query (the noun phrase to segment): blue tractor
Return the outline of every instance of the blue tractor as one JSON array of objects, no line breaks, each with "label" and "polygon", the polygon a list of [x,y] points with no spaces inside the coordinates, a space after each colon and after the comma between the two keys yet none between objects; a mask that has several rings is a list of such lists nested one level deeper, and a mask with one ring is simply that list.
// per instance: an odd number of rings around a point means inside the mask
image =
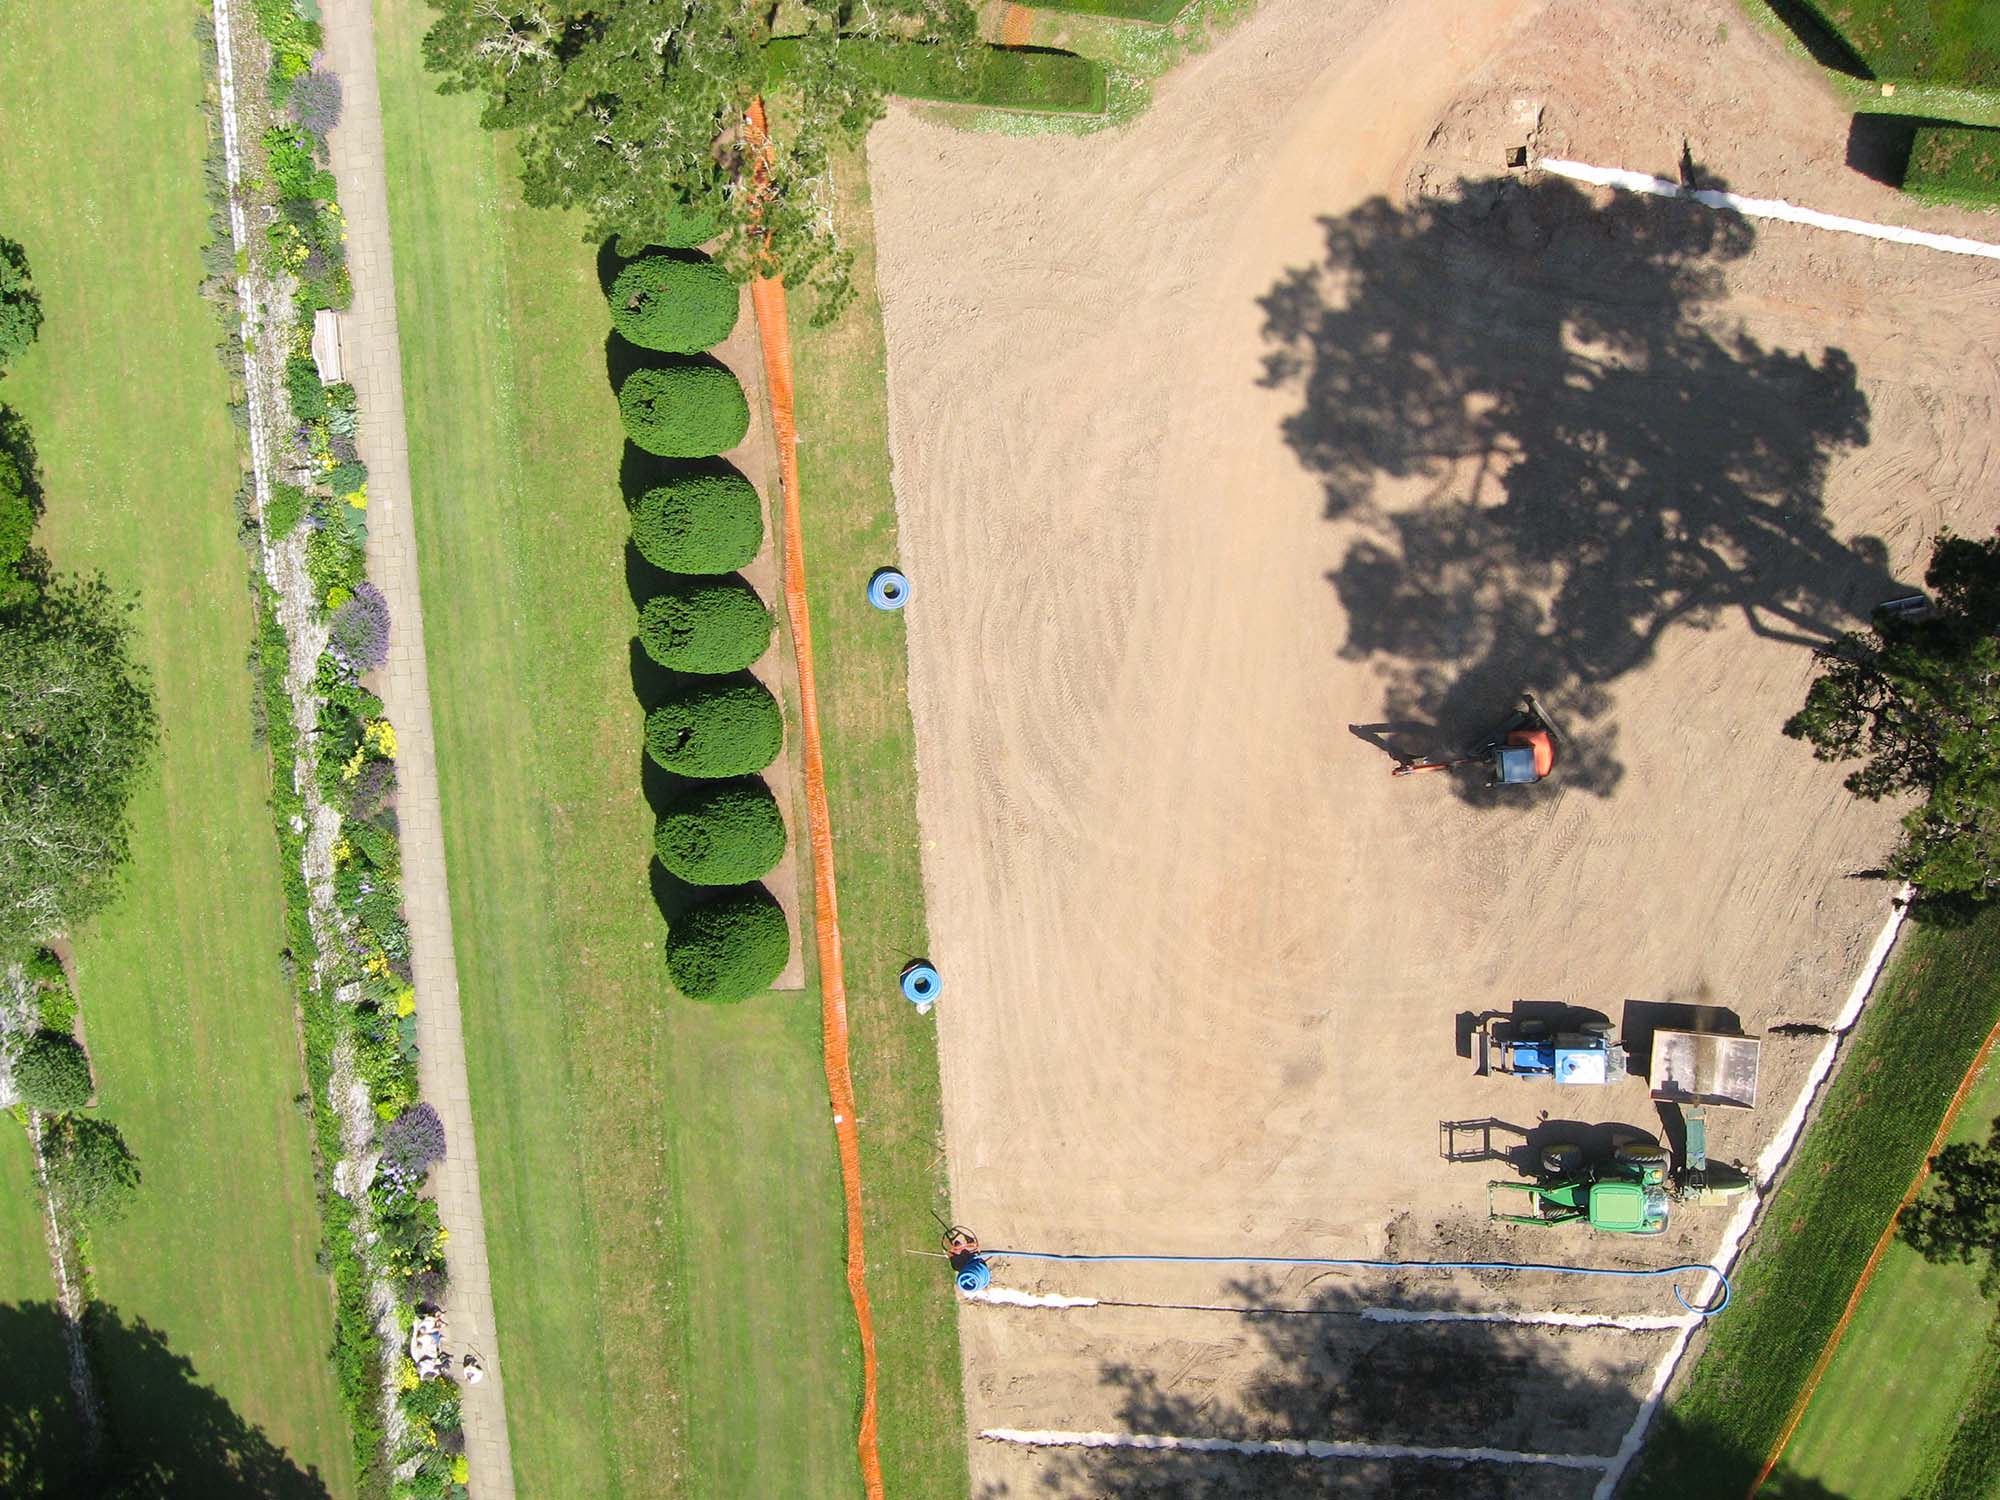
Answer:
[{"label": "blue tractor", "polygon": [[1563,1085],[1601,1085],[1618,1082],[1627,1076],[1627,1055],[1623,1046],[1611,1040],[1612,1023],[1599,1019],[1584,1021],[1573,1030],[1554,1030],[1548,1022],[1537,1020],[1516,1021],[1504,1018],[1481,1025],[1479,1074],[1495,1072],[1519,1078],[1549,1081]]}]

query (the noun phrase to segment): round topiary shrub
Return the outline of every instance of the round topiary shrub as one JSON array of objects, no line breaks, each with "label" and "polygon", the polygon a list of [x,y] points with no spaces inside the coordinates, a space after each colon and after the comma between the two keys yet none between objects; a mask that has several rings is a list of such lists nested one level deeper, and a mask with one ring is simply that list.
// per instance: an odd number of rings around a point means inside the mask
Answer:
[{"label": "round topiary shrub", "polygon": [[647,255],[630,263],[616,277],[609,295],[613,325],[621,336],[641,348],[690,355],[719,344],[736,326],[739,308],[738,284],[721,267],[706,259],[685,259],[667,255]]},{"label": "round topiary shrub", "polygon": [[677,671],[708,674],[734,672],[749,666],[768,650],[774,627],[773,617],[754,590],[738,579],[685,578],[675,580],[665,591],[648,600],[640,614],[640,638],[646,652],[659,665]]},{"label": "round topiary shrub", "polygon": [[762,547],[764,533],[761,507],[756,490],[745,477],[732,471],[721,474],[700,474],[681,477],[645,493],[634,510],[633,537],[638,550],[653,566],[672,573],[717,574],[732,572],[748,563]]},{"label": "round topiary shrub", "polygon": [[741,776],[762,770],[775,759],[783,743],[782,717],[777,703],[759,682],[748,680],[697,688],[655,709],[646,720],[646,743],[649,754],[662,768],[685,776],[708,779]]},{"label": "round topiary shrub", "polygon": [[674,922],[667,937],[666,956],[669,973],[678,990],[692,1000],[736,1001],[767,988],[784,967],[789,954],[789,933],[783,911],[761,886],[749,886],[690,909]]},{"label": "round topiary shrub", "polygon": [[655,455],[672,458],[697,458],[717,456],[741,443],[747,431],[749,416],[747,400],[733,373],[717,364],[690,363],[638,370],[627,378],[619,394],[620,413],[629,437],[637,446]]},{"label": "round topiary shrub", "polygon": [[674,807],[656,826],[655,848],[662,865],[673,875],[690,884],[707,886],[744,884],[758,879],[774,868],[787,846],[785,824],[774,797],[764,782],[753,778],[698,788]]},{"label": "round topiary shrub", "polygon": [[71,1038],[48,1030],[36,1033],[21,1044],[12,1062],[13,1080],[22,1100],[33,1108],[46,1111],[65,1111],[83,1108],[91,1094],[91,1081],[88,1060],[82,1048]]}]

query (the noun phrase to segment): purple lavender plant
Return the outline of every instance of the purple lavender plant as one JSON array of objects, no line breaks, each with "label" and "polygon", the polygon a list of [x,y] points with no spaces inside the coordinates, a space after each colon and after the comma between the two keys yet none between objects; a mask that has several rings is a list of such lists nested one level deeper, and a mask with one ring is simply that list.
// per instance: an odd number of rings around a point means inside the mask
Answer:
[{"label": "purple lavender plant", "polygon": [[330,648],[354,674],[359,675],[381,666],[387,660],[390,624],[388,606],[381,592],[365,580],[357,584],[352,597],[337,610],[331,623]]},{"label": "purple lavender plant", "polygon": [[375,816],[395,794],[397,784],[394,762],[389,760],[369,760],[361,769],[350,789],[349,816],[359,820],[366,820]]},{"label": "purple lavender plant", "polygon": [[379,1164],[384,1175],[400,1186],[415,1187],[435,1164],[446,1158],[445,1131],[435,1109],[428,1103],[418,1103],[400,1114],[385,1130]]},{"label": "purple lavender plant", "polygon": [[342,88],[338,75],[315,69],[293,79],[287,99],[288,109],[294,121],[313,135],[323,139],[340,121],[342,105]]}]

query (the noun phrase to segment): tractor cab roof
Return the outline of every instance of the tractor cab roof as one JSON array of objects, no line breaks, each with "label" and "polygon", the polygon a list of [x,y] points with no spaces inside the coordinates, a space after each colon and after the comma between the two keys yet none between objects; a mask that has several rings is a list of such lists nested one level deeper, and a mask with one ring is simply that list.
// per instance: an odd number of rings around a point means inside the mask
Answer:
[{"label": "tractor cab roof", "polygon": [[1601,1181],[1593,1184],[1590,1194],[1588,1210],[1591,1227],[1608,1232],[1651,1234],[1662,1232],[1667,1227],[1668,1201],[1664,1188],[1633,1181]]}]

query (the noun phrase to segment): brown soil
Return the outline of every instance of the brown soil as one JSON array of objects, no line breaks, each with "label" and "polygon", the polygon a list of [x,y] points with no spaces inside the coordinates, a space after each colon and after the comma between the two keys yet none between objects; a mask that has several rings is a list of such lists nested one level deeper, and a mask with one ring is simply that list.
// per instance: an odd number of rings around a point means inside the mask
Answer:
[{"label": "brown soil", "polygon": [[[955,1209],[991,1243],[1043,1249],[1432,1257],[1509,1253],[1647,1266],[1711,1252],[1724,1212],[1684,1212],[1663,1244],[1487,1225],[1483,1184],[1511,1164],[1443,1161],[1440,1121],[1497,1119],[1493,1149],[1661,1126],[1641,1083],[1581,1091],[1474,1076],[1457,1018],[1539,999],[1595,1008],[1634,1032],[1671,1004],[1731,1011],[1747,1030],[1831,1019],[1886,912],[1887,889],[1864,878],[1892,836],[1894,810],[1852,803],[1834,771],[1776,732],[1810,680],[1810,646],[1916,582],[1934,532],[1990,526],[1999,270],[1986,263],[1590,190],[1501,166],[1510,145],[1871,217],[1999,239],[1993,220],[1919,208],[1848,167],[1848,118],[1815,78],[1722,0],[1640,8],[1578,0],[1268,0],[1250,20],[1166,82],[1136,127],[1083,140],[958,134],[899,109],[871,138],[922,794]],[[1093,1426],[1235,1437],[1258,1419],[1260,1392],[1330,1353],[1292,1357],[1227,1313],[965,1311],[970,1426]],[[1532,689],[1568,736],[1557,777],[1506,797],[1445,776],[1391,779],[1389,754],[1475,740]],[[1536,1332],[1492,1351],[1491,1381],[1631,1390],[1655,1337]],[[1547,1310],[1674,1311],[1664,1285],[1453,1280],[1404,1290]],[[1138,1300],[1230,1302],[1226,1276],[1194,1277],[1015,1263],[1002,1282]],[[1758,1111],[1710,1118],[1714,1154],[1750,1159],[1778,1125],[1819,1041],[1768,1039]],[[1006,1451],[973,1439],[975,1475],[1018,1493],[1094,1494],[1109,1461]],[[1522,1428],[1523,1388],[1492,1395],[1491,1439],[1613,1449],[1621,1421]],[[1370,1436],[1346,1402],[1316,1435]],[[1312,1483],[1405,1494],[1356,1471]],[[1383,1353],[1436,1332],[1370,1328]],[[1134,1381],[1163,1381],[1176,1399],[1133,1406]]]}]

